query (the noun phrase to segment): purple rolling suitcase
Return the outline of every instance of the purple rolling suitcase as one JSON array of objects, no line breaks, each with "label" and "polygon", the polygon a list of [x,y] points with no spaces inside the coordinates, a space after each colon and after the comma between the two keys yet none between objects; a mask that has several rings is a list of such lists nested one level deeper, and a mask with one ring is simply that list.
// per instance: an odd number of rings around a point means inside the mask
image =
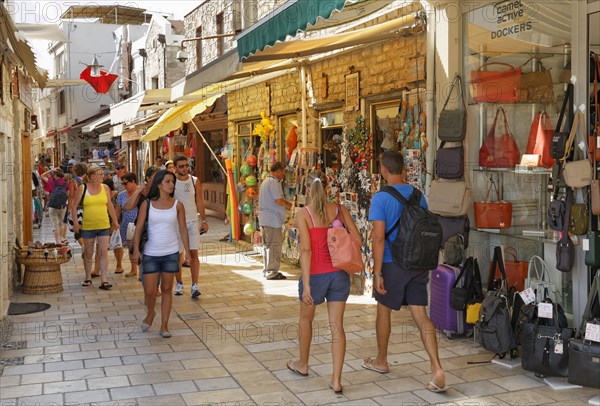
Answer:
[{"label": "purple rolling suitcase", "polygon": [[455,334],[464,334],[472,330],[472,326],[465,323],[465,312],[453,309],[450,305],[450,299],[451,291],[456,279],[460,272],[460,268],[444,264],[439,264],[437,268],[431,272],[430,293],[430,318],[434,326],[439,330],[443,332],[449,337]]}]

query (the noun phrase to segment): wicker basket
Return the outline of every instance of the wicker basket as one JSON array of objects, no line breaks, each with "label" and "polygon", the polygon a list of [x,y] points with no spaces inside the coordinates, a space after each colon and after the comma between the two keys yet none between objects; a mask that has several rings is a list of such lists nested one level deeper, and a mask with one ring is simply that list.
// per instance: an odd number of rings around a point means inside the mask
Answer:
[{"label": "wicker basket", "polygon": [[25,266],[25,271],[23,280],[22,291],[25,294],[39,294],[58,293],[63,291],[63,284],[60,265],[67,262],[71,259],[71,255],[70,251],[59,248],[30,248],[21,251],[21,261]]}]

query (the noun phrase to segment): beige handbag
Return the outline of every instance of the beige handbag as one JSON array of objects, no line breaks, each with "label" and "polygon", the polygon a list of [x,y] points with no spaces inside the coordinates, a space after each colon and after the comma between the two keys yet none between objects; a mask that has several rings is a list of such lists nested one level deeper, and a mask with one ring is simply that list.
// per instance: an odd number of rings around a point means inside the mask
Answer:
[{"label": "beige handbag", "polygon": [[443,216],[453,217],[465,215],[469,208],[471,201],[471,189],[465,181],[456,181],[440,179],[434,179],[431,183],[428,201],[428,209],[433,213]]},{"label": "beige handbag", "polygon": [[[585,125],[585,119],[582,112],[578,111],[575,115],[573,125],[571,129],[569,137],[566,144],[565,153],[563,160],[564,164],[563,173],[563,178],[567,186],[574,188],[582,188],[590,185],[592,180],[592,166],[589,160],[585,159],[567,162],[566,159],[571,148],[571,147],[575,141],[578,128],[581,126],[584,134],[586,134]],[[577,146],[575,146],[575,150],[578,150]]]}]

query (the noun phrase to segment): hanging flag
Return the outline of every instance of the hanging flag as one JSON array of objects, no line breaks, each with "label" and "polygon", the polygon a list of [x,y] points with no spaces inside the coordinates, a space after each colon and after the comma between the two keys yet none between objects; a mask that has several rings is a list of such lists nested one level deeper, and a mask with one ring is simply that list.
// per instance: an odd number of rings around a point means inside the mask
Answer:
[{"label": "hanging flag", "polygon": [[88,67],[83,70],[80,75],[80,79],[82,79],[89,83],[97,92],[97,93],[106,94],[114,82],[118,77],[118,75],[112,74],[102,70],[100,70],[100,76],[96,77],[91,75],[91,67]]}]

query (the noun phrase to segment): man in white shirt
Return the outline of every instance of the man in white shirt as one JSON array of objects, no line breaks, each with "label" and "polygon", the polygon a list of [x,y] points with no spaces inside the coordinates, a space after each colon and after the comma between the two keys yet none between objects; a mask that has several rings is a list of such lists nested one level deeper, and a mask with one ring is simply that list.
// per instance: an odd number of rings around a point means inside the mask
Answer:
[{"label": "man in white shirt", "polygon": [[[191,263],[190,265],[192,280],[191,297],[195,298],[199,297],[201,293],[198,287],[199,271],[199,263],[198,252],[200,241],[200,232],[204,233],[208,231],[208,224],[206,219],[205,208],[203,197],[202,186],[198,178],[190,175],[188,158],[184,156],[177,156],[174,161],[176,172],[177,181],[175,185],[174,197],[184,205],[189,238]],[[181,269],[176,275],[177,282],[174,295],[183,295],[183,287],[182,274]],[[180,260],[180,268],[183,261],[183,257]]]}]

